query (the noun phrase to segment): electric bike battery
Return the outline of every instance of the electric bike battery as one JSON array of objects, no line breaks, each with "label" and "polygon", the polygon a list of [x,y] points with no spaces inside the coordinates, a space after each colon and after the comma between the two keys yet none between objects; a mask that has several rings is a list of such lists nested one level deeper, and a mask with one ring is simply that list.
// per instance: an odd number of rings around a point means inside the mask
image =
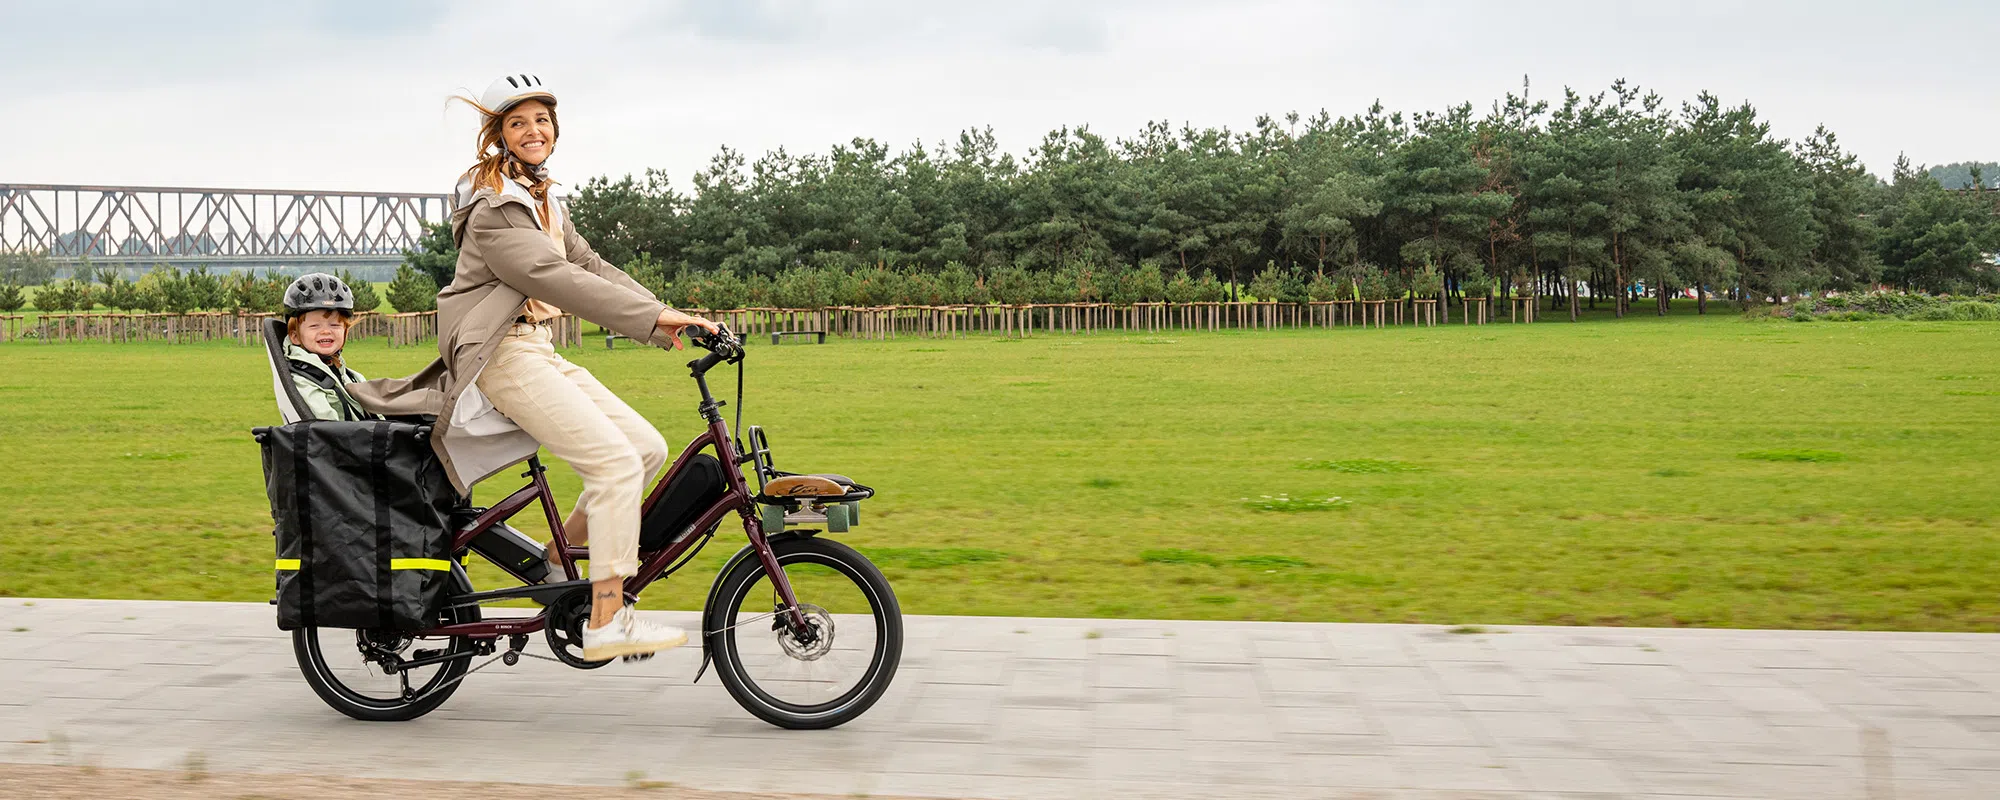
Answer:
[{"label": "electric bike battery", "polygon": [[728,484],[720,461],[707,453],[698,453],[691,456],[683,469],[667,484],[661,497],[642,518],[639,546],[643,550],[655,550],[668,546],[690,532],[688,528],[699,520],[700,515],[728,492]]}]

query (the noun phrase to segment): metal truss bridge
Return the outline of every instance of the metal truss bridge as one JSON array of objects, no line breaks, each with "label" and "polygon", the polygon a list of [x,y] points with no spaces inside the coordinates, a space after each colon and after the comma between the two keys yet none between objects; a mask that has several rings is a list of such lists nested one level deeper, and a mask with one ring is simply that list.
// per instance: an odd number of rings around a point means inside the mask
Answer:
[{"label": "metal truss bridge", "polygon": [[44,252],[62,269],[84,264],[147,267],[162,264],[185,268],[343,268],[377,275],[401,263],[403,250],[416,248],[425,224],[445,221],[450,213],[447,195],[325,191],[12,184],[0,183],[0,252]]}]

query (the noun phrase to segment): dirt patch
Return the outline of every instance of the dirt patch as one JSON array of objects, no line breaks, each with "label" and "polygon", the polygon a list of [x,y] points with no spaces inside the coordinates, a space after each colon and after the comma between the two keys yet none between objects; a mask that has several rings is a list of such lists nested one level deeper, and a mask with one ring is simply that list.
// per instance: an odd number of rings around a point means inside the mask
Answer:
[{"label": "dirt patch", "polygon": [[0,764],[0,797],[16,800],[103,800],[114,797],[129,800],[316,800],[323,798],[424,797],[475,797],[481,800],[550,800],[554,798],[589,798],[593,800],[845,800],[828,795],[717,792],[683,788],[635,778],[634,786],[620,787],[346,778],[282,774],[211,773],[197,770],[170,771],[35,765]]}]

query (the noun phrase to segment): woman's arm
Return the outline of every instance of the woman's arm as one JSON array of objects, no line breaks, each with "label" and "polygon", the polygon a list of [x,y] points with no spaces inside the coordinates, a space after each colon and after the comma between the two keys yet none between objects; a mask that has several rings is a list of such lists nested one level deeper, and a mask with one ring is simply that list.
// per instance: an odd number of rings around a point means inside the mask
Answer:
[{"label": "woman's arm", "polygon": [[[664,345],[667,340],[657,334],[657,322],[665,306],[649,294],[636,291],[565,259],[525,206],[514,203],[483,203],[474,209],[468,221],[468,237],[475,243],[488,268],[504,283],[532,298],[542,300],[635,340]],[[624,282],[637,283],[611,268]],[[601,264],[602,260],[590,254],[592,261]]]}]

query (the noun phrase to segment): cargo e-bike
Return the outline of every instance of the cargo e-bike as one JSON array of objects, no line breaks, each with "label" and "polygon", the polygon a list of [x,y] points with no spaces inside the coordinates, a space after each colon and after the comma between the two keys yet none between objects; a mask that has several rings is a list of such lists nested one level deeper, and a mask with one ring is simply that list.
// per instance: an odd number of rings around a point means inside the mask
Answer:
[{"label": "cargo e-bike", "polygon": [[[829,728],[854,719],[881,698],[898,668],[904,638],[898,601],[880,570],[858,551],[817,534],[845,531],[873,490],[839,474],[802,475],[775,470],[762,429],[747,428],[747,446],[735,442],[705,376],[723,362],[738,365],[738,422],[742,404],[742,341],[727,330],[690,339],[708,353],[687,364],[702,396],[698,409],[707,426],[679,455],[644,501],[639,572],[623,583],[628,600],[687,564],[733,512],[749,542],[726,563],[712,583],[701,618],[703,660],[695,681],[712,665],[729,692],[748,712],[774,725],[797,729]],[[576,567],[589,548],[569,545],[542,464],[530,458],[523,487],[486,509],[465,508],[451,547],[453,590],[433,627],[408,632],[307,626],[293,631],[296,658],[310,686],[331,707],[357,720],[410,720],[441,706],[469,674],[500,660],[511,667],[523,656],[555,660],[572,667],[592,670],[609,662],[584,659],[580,636],[590,613],[589,585]],[[479,553],[525,585],[475,592],[461,563],[467,550]],[[505,525],[507,519],[538,501],[554,539],[555,553]],[[484,617],[480,605],[524,598],[545,606],[532,616]],[[542,634],[552,656],[525,652],[536,633]],[[750,464],[758,486],[750,487],[740,467]]]}]

